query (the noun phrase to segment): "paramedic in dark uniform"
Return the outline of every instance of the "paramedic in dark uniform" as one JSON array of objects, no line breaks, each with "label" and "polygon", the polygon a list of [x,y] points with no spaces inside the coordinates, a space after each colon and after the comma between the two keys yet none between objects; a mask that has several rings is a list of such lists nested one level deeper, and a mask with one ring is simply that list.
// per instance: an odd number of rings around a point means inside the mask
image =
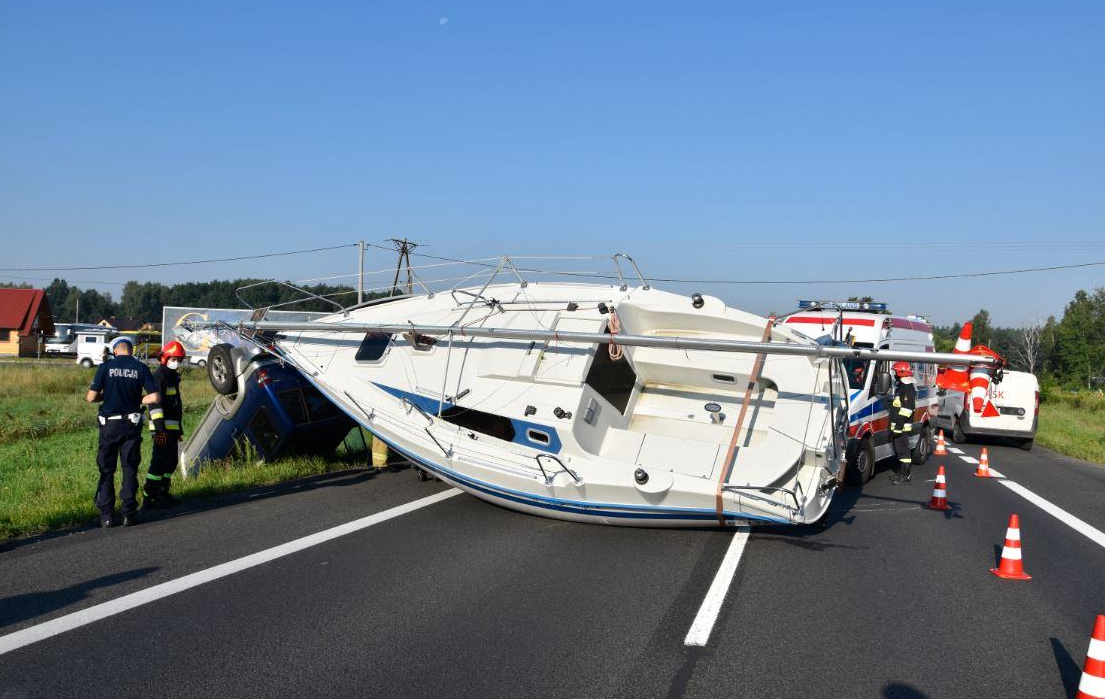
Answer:
[{"label": "paramedic in dark uniform", "polygon": [[894,362],[893,370],[898,379],[893,394],[893,399],[888,409],[893,448],[899,463],[895,470],[895,475],[891,480],[891,484],[906,484],[910,482],[912,463],[909,439],[912,434],[913,418],[916,405],[916,390],[910,363],[903,361]]},{"label": "paramedic in dark uniform", "polygon": [[123,336],[115,339],[109,344],[115,358],[99,366],[86,396],[88,403],[100,402],[99,417],[100,428],[97,461],[99,468],[99,481],[95,499],[95,503],[100,512],[100,524],[104,527],[112,527],[115,500],[114,477],[118,459],[122,465],[122,484],[120,495],[124,527],[136,523],[138,471],[141,456],[141,412],[143,404],[155,404],[158,400],[154,379],[149,367],[132,356],[133,339]]},{"label": "paramedic in dark uniform", "polygon": [[166,508],[178,505],[179,501],[170,494],[171,478],[179,462],[178,445],[183,436],[182,428],[183,406],[180,391],[181,376],[178,372],[186,353],[180,342],[172,341],[163,348],[160,354],[160,365],[154,373],[154,378],[159,402],[150,405],[150,430],[153,434],[153,443],[151,459],[143,489],[143,508]]}]

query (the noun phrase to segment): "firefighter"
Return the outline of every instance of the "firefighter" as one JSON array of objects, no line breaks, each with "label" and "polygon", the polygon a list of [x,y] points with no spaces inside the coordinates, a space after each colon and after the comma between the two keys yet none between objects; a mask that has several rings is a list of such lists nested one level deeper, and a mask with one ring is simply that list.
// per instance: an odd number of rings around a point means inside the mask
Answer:
[{"label": "firefighter", "polygon": [[99,366],[86,395],[87,403],[101,403],[98,418],[100,427],[97,459],[99,474],[95,503],[100,512],[100,526],[109,528],[115,524],[113,517],[115,501],[114,475],[119,461],[122,466],[122,483],[120,494],[123,527],[136,523],[138,471],[141,456],[141,411],[143,405],[155,404],[158,400],[154,379],[147,365],[131,356],[134,346],[132,338],[122,336],[113,340],[109,346],[115,357]]},{"label": "firefighter", "polygon": [[171,478],[179,463],[178,444],[183,436],[182,428],[183,406],[180,391],[181,376],[178,372],[183,363],[186,353],[180,342],[172,341],[163,348],[159,357],[160,365],[154,374],[158,394],[160,398],[159,402],[151,406],[149,428],[153,435],[153,446],[151,460],[144,488],[143,508],[165,508],[178,505],[179,501],[170,494]]},{"label": "firefighter", "polygon": [[894,484],[908,484],[911,479],[912,464],[909,438],[912,434],[914,412],[916,405],[916,393],[911,366],[907,361],[894,362],[892,369],[898,380],[895,387],[891,404],[888,411],[892,436],[892,442],[898,465],[895,469],[895,476],[890,481]]}]

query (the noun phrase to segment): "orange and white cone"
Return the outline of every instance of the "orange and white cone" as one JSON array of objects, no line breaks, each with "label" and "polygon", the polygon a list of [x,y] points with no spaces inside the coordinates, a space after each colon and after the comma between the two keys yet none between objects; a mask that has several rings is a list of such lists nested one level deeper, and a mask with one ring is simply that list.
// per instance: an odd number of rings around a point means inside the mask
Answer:
[{"label": "orange and white cone", "polygon": [[993,574],[1004,579],[1027,580],[1032,578],[1024,572],[1023,566],[1019,520],[1018,515],[1012,514],[1010,518],[999,565],[999,568],[990,569]]},{"label": "orange and white cone", "polygon": [[[945,370],[938,375],[937,385],[942,388],[967,392],[971,390],[969,371],[969,365],[958,365],[952,364],[947,366]],[[972,324],[967,321],[963,326],[953,350],[954,354],[969,354],[971,350],[972,334]]]},{"label": "orange and white cone", "polygon": [[989,468],[987,447],[983,447],[979,462],[974,475],[981,478],[988,478],[992,477]]},{"label": "orange and white cone", "polygon": [[948,454],[946,447],[943,430],[939,430],[937,442],[933,455],[940,456],[944,456]]},{"label": "orange and white cone", "polygon": [[947,493],[945,468],[942,464],[938,470],[931,499],[927,506],[929,509],[938,510],[946,510],[951,508],[947,502]]},{"label": "orange and white cone", "polygon": [[1105,699],[1105,615],[1097,615],[1095,625],[1086,658],[1076,699]]}]

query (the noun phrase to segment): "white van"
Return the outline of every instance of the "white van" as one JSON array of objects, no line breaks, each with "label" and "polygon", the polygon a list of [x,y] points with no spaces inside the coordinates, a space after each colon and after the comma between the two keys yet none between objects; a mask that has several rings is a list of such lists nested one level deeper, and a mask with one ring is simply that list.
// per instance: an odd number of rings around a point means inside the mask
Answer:
[{"label": "white van", "polygon": [[117,334],[104,328],[100,331],[80,331],[76,333],[76,350],[77,356],[76,363],[87,368],[102,364],[109,343]]},{"label": "white van", "polygon": [[988,396],[999,412],[998,416],[984,418],[969,409],[969,395],[959,391],[940,389],[936,425],[950,431],[952,440],[961,444],[974,435],[1015,438],[1021,448],[1027,451],[1032,448],[1038,423],[1039,403],[1039,385],[1037,379],[1032,373],[1006,370],[1000,383],[991,383]]}]

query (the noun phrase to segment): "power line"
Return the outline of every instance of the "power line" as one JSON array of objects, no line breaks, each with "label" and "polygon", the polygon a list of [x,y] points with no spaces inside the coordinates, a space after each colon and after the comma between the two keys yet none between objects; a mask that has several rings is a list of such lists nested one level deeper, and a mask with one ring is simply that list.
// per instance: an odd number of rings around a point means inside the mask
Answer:
[{"label": "power line", "polygon": [[[1074,269],[1105,265],[1105,261],[1006,270],[917,276],[858,279],[763,280],[703,279],[685,279],[648,277],[649,282],[703,284],[742,285],[822,284],[882,283],[887,282],[939,280],[946,279],[988,277],[1047,271]],[[552,272],[538,269],[519,267],[519,272],[546,273],[559,275],[614,280],[620,280],[618,276],[585,272],[576,272],[562,271]],[[422,253],[414,253],[414,255],[430,259],[460,263],[465,263],[483,267],[495,267],[495,264],[473,262]]]},{"label": "power line", "polygon": [[344,244],[335,246],[253,255],[174,262],[164,262],[137,264],[58,267],[24,267],[0,268],[0,271],[10,272],[75,271],[123,269],[165,267],[192,265],[269,258],[341,249],[355,246],[357,244]]}]

